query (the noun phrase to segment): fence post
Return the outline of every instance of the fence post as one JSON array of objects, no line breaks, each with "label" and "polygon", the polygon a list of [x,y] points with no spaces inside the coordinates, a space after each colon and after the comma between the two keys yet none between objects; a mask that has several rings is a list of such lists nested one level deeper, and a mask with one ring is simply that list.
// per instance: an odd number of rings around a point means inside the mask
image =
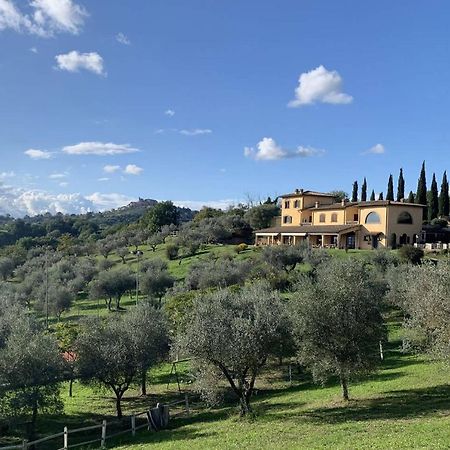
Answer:
[{"label": "fence post", "polygon": [[186,392],[185,395],[185,404],[187,416],[191,415],[190,414],[189,402],[188,398],[188,394]]},{"label": "fence post", "polygon": [[131,416],[131,426],[132,436],[134,437],[136,433],[136,417],[134,413]]},{"label": "fence post", "polygon": [[63,446],[64,450],[67,450],[68,448],[68,428],[66,425],[64,428],[64,434],[63,436],[64,440],[64,444]]},{"label": "fence post", "polygon": [[289,382],[292,386],[292,366],[290,363],[289,368]]},{"label": "fence post", "polygon": [[28,444],[26,439],[23,439],[22,444],[22,450],[26,450],[28,448]]},{"label": "fence post", "polygon": [[384,356],[383,347],[382,341],[379,341],[379,342],[380,358],[382,362],[384,360]]},{"label": "fence post", "polygon": [[103,420],[102,425],[101,446],[101,448],[105,448],[106,442],[106,429],[107,421],[105,420]]}]

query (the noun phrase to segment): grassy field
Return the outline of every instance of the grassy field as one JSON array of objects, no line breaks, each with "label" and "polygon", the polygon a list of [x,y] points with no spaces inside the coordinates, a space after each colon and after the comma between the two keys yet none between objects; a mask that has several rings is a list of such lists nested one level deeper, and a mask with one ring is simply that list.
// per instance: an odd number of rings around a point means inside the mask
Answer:
[{"label": "grassy field", "polygon": [[[324,387],[313,384],[309,375],[293,372],[293,382],[288,381],[288,364],[279,367],[274,361],[257,382],[258,393],[253,402],[255,414],[252,419],[239,420],[235,402],[232,398],[225,407],[209,408],[197,400],[192,403],[192,416],[171,420],[170,429],[157,433],[140,430],[134,440],[130,437],[108,441],[108,447],[123,450],[154,448],[165,449],[306,449],[322,448],[343,449],[432,449],[450,448],[450,389],[448,369],[419,355],[407,355],[400,352],[399,322],[394,317],[390,322],[390,339],[380,371],[369,377],[354,381],[350,387],[351,400],[347,403],[341,401],[339,384],[331,382]],[[38,428],[41,436],[61,432],[64,426],[74,428],[100,422],[104,417],[114,421],[114,399],[111,392],[75,383],[73,397],[69,399],[67,385],[62,387],[64,414],[56,416],[40,416]],[[135,386],[127,392],[123,400],[124,415],[142,411],[158,403],[181,398],[169,364],[164,364],[149,373],[148,397],[140,397]],[[191,258],[169,262],[170,271],[179,280],[183,279],[191,263],[214,254],[232,254],[238,258],[249,258],[258,251],[252,248],[237,256],[232,246],[211,246]],[[104,302],[85,298],[77,299],[72,309],[63,315],[63,320],[76,320],[83,316],[113,314],[106,310]],[[191,392],[188,364],[183,364],[178,368],[183,391]],[[334,257],[364,257],[367,252],[331,250]],[[166,259],[162,245],[155,253],[144,247],[144,258],[160,257]],[[132,307],[136,300],[125,295],[121,304],[126,308]],[[131,255],[127,262],[135,270],[137,261]],[[50,444],[39,449],[50,450],[61,446]],[[123,263],[114,255],[110,255],[119,267]],[[8,442],[0,438],[2,444]]]},{"label": "grassy field", "polygon": [[392,325],[385,359],[379,372],[365,379],[353,383],[350,390],[351,400],[348,404],[341,400],[339,387],[336,383],[323,387],[314,386],[308,376],[297,376],[292,385],[287,382],[287,367],[280,370],[271,369],[259,383],[260,391],[254,402],[256,416],[251,421],[237,419],[235,407],[230,407],[197,411],[191,418],[172,422],[170,430],[158,433],[143,433],[134,441],[127,444],[118,445],[117,449],[124,450],[152,448],[156,443],[158,449],[300,449],[328,448],[339,449],[450,449],[450,389],[448,371],[443,366],[426,360],[423,356],[401,354],[397,327]]},{"label": "grassy field", "polygon": [[[123,450],[155,448],[164,449],[308,449],[322,448],[343,449],[450,449],[450,390],[448,369],[419,355],[406,355],[401,353],[397,324],[391,324],[390,343],[386,347],[386,356],[379,372],[360,380],[355,380],[350,387],[351,400],[347,403],[341,401],[339,384],[331,382],[324,387],[312,384],[310,377],[293,371],[293,383],[288,382],[288,366],[270,365],[257,384],[258,394],[254,399],[255,418],[239,420],[234,401],[225,407],[209,409],[199,402],[192,404],[192,416],[172,420],[168,431],[157,432],[139,431],[135,439],[110,440],[108,447]],[[58,432],[66,423],[76,427],[81,423],[99,422],[102,416],[113,416],[114,404],[110,393],[96,391],[89,387],[75,384],[74,397],[70,399],[64,393],[65,415],[57,417],[42,417],[40,422],[47,425],[47,432]],[[136,391],[129,392],[124,401],[125,413],[140,410],[157,401],[173,399],[178,395],[174,379],[169,378],[170,366],[164,365],[150,373],[150,395],[146,398],[138,397]],[[187,365],[180,368],[181,379],[187,380]],[[183,389],[189,390],[189,384],[182,384]]]}]

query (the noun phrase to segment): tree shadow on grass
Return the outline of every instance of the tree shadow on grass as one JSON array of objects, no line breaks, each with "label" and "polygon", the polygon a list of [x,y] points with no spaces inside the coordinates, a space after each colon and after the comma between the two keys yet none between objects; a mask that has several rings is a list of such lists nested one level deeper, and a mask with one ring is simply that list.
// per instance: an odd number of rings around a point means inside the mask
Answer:
[{"label": "tree shadow on grass", "polygon": [[384,420],[389,419],[404,419],[418,417],[422,417],[442,412],[450,412],[450,385],[441,385],[429,388],[395,391],[388,391],[384,397],[362,400],[353,400],[338,407],[320,408],[305,412],[306,416],[315,421],[329,423],[338,423],[350,421]]}]

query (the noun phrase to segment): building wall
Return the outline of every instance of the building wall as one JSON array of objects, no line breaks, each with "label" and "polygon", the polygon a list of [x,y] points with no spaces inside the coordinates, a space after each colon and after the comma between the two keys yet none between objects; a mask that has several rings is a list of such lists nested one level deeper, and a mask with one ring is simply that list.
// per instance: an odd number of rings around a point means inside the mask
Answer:
[{"label": "building wall", "polygon": [[[314,209],[312,211],[313,221],[313,225],[340,225],[345,224],[345,209],[330,210],[326,210]],[[336,214],[338,220],[332,223],[332,215]],[[321,215],[325,215],[325,222],[320,222]]]},{"label": "building wall", "polygon": [[[322,205],[327,205],[333,203],[333,199],[321,196],[317,196],[303,195],[299,194],[299,196],[286,198],[282,198],[281,206],[282,210],[281,218],[282,224],[286,226],[299,225],[305,221],[309,221],[309,217],[312,215],[309,209],[305,211],[305,209],[310,207],[315,206],[316,202]],[[292,217],[292,222],[286,223],[283,218],[286,216]],[[289,206],[290,207],[286,208],[286,202],[289,202]],[[295,204],[296,200],[298,203],[296,208]]]},{"label": "building wall", "polygon": [[[404,233],[409,239],[409,243],[413,244],[415,236],[421,234],[423,218],[422,213],[422,208],[400,205],[390,206],[388,213],[388,227],[387,232],[389,237],[392,233],[396,233],[398,245],[400,238]],[[398,224],[398,217],[403,212],[408,212],[412,216],[413,222],[412,224]]]}]

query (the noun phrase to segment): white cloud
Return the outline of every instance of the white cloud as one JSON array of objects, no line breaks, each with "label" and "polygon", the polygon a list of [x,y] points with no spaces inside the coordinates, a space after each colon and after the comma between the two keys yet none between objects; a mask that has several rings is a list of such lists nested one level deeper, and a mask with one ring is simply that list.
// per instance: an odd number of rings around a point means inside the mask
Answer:
[{"label": "white cloud", "polygon": [[33,0],[30,5],[35,9],[34,16],[34,20],[38,26],[45,30],[52,35],[55,32],[67,32],[73,34],[78,34],[83,26],[85,17],[88,15],[86,10],[81,6],[75,3],[71,0]]},{"label": "white cloud", "polygon": [[134,153],[141,151],[137,148],[131,147],[130,144],[122,144],[106,143],[95,141],[90,142],[82,142],[76,145],[68,146],[63,147],[62,152],[73,155],[90,155],[109,156],[113,155]]},{"label": "white cloud", "polygon": [[54,214],[58,212],[79,214],[91,211],[101,211],[126,205],[136,199],[117,193],[101,193],[97,192],[87,196],[77,193],[63,193],[56,194],[41,190],[30,190],[12,186],[5,185],[0,182],[0,215],[10,214],[15,217],[31,216],[48,212]]},{"label": "white cloud", "polygon": [[116,193],[106,194],[97,192],[87,196],[86,197],[87,200],[91,201],[95,208],[99,210],[106,210],[123,206],[128,204],[137,199],[121,194]]},{"label": "white cloud", "polygon": [[60,182],[59,185],[61,187],[66,187],[70,184],[67,182]]},{"label": "white cloud", "polygon": [[250,147],[244,147],[244,156],[258,160],[278,160],[297,157],[308,157],[321,155],[325,151],[309,147],[298,146],[296,150],[287,150],[278,145],[274,139],[269,137],[264,137],[257,145],[257,149]]},{"label": "white cloud", "polygon": [[110,178],[106,177],[101,177],[100,179],[99,177],[97,181],[101,182],[105,182],[110,180]]},{"label": "white cloud", "polygon": [[66,172],[62,173],[54,173],[49,175],[49,178],[52,179],[56,180],[66,178],[68,175],[68,173]]},{"label": "white cloud", "polygon": [[121,169],[119,165],[106,165],[103,167],[103,171],[106,173],[114,173]]},{"label": "white cloud", "polygon": [[28,50],[31,50],[29,51],[36,54],[38,53],[38,49],[36,47],[32,47]]},{"label": "white cloud", "polygon": [[129,164],[125,167],[124,172],[125,174],[132,175],[140,175],[143,171],[144,170],[143,168],[133,164]]},{"label": "white cloud", "polygon": [[362,153],[365,154],[384,154],[385,152],[385,148],[382,144],[378,143],[364,152]]},{"label": "white cloud", "polygon": [[49,37],[53,36],[57,33],[66,32],[73,34],[77,34],[81,31],[85,19],[88,15],[86,10],[72,0],[29,0],[29,5],[33,12],[29,15],[24,13],[16,7],[14,0],[0,0],[0,30],[7,29],[11,29],[17,32],[25,32],[43,37]]},{"label": "white cloud", "polygon": [[201,135],[213,133],[211,129],[183,129],[179,131],[179,133],[184,135],[191,136]]},{"label": "white cloud", "polygon": [[347,104],[353,101],[352,96],[342,92],[342,79],[337,71],[329,71],[322,65],[308,72],[302,73],[299,78],[299,84],[295,91],[295,99],[289,102],[288,106],[295,107],[317,103],[317,102],[335,104]]},{"label": "white cloud", "polygon": [[175,115],[175,111],[172,109],[168,109],[163,113],[166,115],[172,117]]},{"label": "white cloud", "polygon": [[131,43],[131,42],[127,36],[124,33],[120,32],[116,35],[116,41],[124,45],[130,45]]},{"label": "white cloud", "polygon": [[37,149],[28,149],[23,153],[33,159],[49,159],[52,157],[52,153],[50,152]]},{"label": "white cloud", "polygon": [[61,70],[72,72],[78,72],[82,69],[92,72],[98,75],[106,76],[107,75],[104,69],[104,62],[102,57],[97,52],[81,53],[77,51],[72,51],[66,54],[60,54],[55,57],[57,63],[57,67]]}]

